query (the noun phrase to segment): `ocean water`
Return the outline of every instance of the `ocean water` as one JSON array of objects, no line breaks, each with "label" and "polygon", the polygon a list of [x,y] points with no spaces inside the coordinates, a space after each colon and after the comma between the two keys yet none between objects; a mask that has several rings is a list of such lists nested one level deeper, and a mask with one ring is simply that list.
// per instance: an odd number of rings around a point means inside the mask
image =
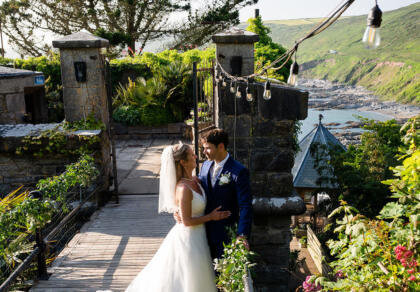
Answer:
[{"label": "ocean water", "polygon": [[299,141],[306,135],[315,127],[316,127],[319,121],[319,114],[322,114],[323,116],[322,122],[324,125],[330,123],[341,123],[337,126],[327,126],[331,132],[339,131],[354,131],[361,132],[364,130],[359,128],[345,129],[337,129],[348,125],[344,124],[348,121],[359,121],[357,116],[361,116],[366,118],[375,120],[380,121],[384,121],[389,120],[394,118],[391,116],[369,111],[361,111],[350,109],[332,109],[326,110],[308,109],[308,116],[303,122],[301,129],[302,132],[299,135]]}]

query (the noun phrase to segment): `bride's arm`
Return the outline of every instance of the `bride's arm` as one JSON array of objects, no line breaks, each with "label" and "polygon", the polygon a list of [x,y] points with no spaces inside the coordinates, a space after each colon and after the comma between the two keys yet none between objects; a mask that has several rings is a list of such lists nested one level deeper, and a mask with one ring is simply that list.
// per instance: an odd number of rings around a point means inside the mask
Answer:
[{"label": "bride's arm", "polygon": [[225,219],[230,216],[230,211],[219,211],[221,206],[215,209],[210,213],[199,217],[192,217],[192,202],[193,196],[192,192],[189,188],[182,184],[176,187],[176,196],[178,200],[180,208],[180,212],[182,223],[186,226],[193,226],[202,224],[209,221],[215,221]]}]

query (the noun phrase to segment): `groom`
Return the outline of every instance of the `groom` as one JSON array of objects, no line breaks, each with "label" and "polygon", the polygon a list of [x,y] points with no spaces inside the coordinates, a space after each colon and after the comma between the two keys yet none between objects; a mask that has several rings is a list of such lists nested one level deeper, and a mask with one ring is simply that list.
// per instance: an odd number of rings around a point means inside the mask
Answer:
[{"label": "groom", "polygon": [[201,182],[207,196],[206,215],[219,206],[222,206],[221,210],[230,211],[232,215],[226,219],[218,221],[210,221],[206,223],[206,232],[212,258],[220,258],[223,254],[223,243],[228,244],[230,241],[226,227],[232,227],[237,223],[237,236],[244,237],[246,246],[248,246],[247,240],[250,236],[252,219],[252,197],[250,191],[249,171],[237,161],[233,159],[227,151],[228,141],[228,135],[223,129],[214,129],[207,134],[202,140],[205,154],[208,160],[203,163],[199,176]]}]

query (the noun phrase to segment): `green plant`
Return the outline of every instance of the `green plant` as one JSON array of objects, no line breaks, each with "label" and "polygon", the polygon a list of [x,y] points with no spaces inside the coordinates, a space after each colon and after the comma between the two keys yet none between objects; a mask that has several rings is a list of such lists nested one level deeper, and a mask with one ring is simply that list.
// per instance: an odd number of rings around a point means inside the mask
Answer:
[{"label": "green plant", "polygon": [[[97,134],[93,136],[89,135],[75,135],[74,132],[78,130],[104,130],[105,128],[103,123],[95,119],[93,115],[89,115],[87,119],[70,123],[71,122],[64,121],[52,129],[41,131],[38,135],[32,136],[26,136],[22,139],[23,145],[16,148],[16,155],[21,155],[28,154],[37,157],[42,157],[48,155],[65,155],[76,156],[85,153],[92,153],[95,145],[100,142],[100,138]],[[79,147],[75,147],[69,142],[71,138],[76,138],[76,136],[79,143]]]},{"label": "green plant", "polygon": [[217,287],[227,292],[231,292],[244,291],[244,280],[248,275],[248,270],[256,264],[252,262],[253,251],[248,251],[244,243],[244,238],[240,237],[236,237],[235,233],[232,228],[230,232],[232,240],[229,244],[224,244],[224,253],[221,259],[215,259],[215,270],[219,273],[216,280]]},{"label": "green plant", "polygon": [[303,248],[306,248],[307,244],[307,236],[302,236],[299,240],[299,241]]},{"label": "green plant", "polygon": [[21,262],[21,256],[26,254],[32,250],[34,244],[28,241],[28,235],[33,234],[37,228],[41,228],[45,225],[50,222],[54,209],[53,201],[46,199],[41,200],[30,198],[28,191],[23,191],[19,188],[0,200],[0,279],[3,282],[7,276],[12,270],[16,264]]},{"label": "green plant", "polygon": [[99,174],[99,172],[95,165],[94,158],[86,154],[82,154],[78,161],[66,166],[66,170],[60,175],[44,179],[38,181],[37,185],[37,189],[42,192],[45,196],[63,204],[63,208],[66,208],[65,204],[66,200],[66,195],[69,191],[78,186],[81,187],[87,187],[96,179]]},{"label": "green plant", "polygon": [[117,122],[122,123],[126,125],[133,126],[142,124],[141,123],[141,110],[135,106],[131,105],[127,106],[121,105],[114,110],[113,115],[113,119]]},{"label": "green plant", "polygon": [[336,272],[340,272],[340,277],[332,275],[328,278],[320,277],[318,282],[322,284],[325,290],[344,291],[357,290],[362,291],[418,291],[420,287],[419,270],[419,252],[420,232],[418,227],[420,206],[420,151],[418,147],[418,135],[420,126],[418,120],[414,119],[408,122],[401,130],[406,133],[403,139],[406,146],[400,148],[401,152],[400,159],[403,159],[402,164],[391,168],[394,173],[394,178],[383,181],[384,184],[390,185],[392,201],[387,203],[380,211],[376,219],[370,219],[360,214],[357,209],[342,201],[340,206],[331,213],[329,217],[340,215],[337,221],[337,226],[334,231],[338,234],[338,238],[329,240],[327,244],[336,260],[330,263]]},{"label": "green plant", "polygon": [[[284,53],[287,51],[279,44],[275,43],[269,35],[271,30],[263,24],[261,16],[256,17],[258,18],[250,18],[248,21],[248,26],[246,30],[253,32],[259,35],[259,41],[255,45],[255,71],[257,72],[265,66],[269,65]],[[276,79],[282,81],[287,81],[289,74],[289,69],[292,63],[293,62],[289,61],[282,69],[275,71],[270,68],[267,72],[268,77]]]}]

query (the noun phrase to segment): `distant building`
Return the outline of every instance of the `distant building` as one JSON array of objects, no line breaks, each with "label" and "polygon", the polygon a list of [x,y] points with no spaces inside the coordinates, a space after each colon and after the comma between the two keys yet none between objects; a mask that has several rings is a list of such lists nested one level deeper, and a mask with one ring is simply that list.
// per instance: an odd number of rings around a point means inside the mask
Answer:
[{"label": "distant building", "polygon": [[[295,158],[294,166],[292,169],[294,188],[301,198],[304,199],[309,215],[317,210],[318,200],[328,200],[328,190],[335,190],[339,186],[331,184],[329,181],[320,181],[320,175],[315,166],[315,159],[311,153],[311,147],[315,147],[312,145],[325,145],[327,150],[337,146],[341,148],[345,151],[346,150],[345,146],[340,143],[338,139],[325,128],[322,123],[322,115],[320,115],[319,123],[317,127],[315,128],[300,141],[299,144],[300,149]],[[322,177],[326,178],[333,178],[333,173],[327,169],[323,171]],[[325,159],[329,159],[328,154]]]},{"label": "distant building", "polygon": [[38,72],[11,68],[0,66],[0,124],[43,123],[48,121],[48,112],[45,97],[44,76],[42,72]]}]

